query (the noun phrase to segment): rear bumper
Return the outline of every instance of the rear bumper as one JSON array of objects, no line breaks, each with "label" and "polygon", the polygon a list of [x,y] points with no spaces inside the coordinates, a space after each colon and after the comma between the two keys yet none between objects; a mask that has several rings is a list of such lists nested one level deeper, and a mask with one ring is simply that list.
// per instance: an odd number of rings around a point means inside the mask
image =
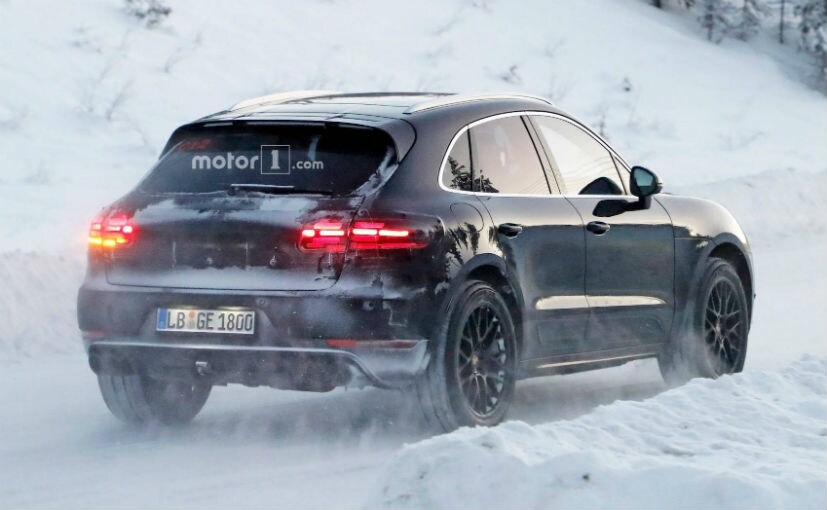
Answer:
[{"label": "rear bumper", "polygon": [[402,293],[393,291],[388,285],[366,286],[345,292],[339,289],[315,292],[251,292],[247,291],[163,289],[148,287],[121,287],[110,285],[97,279],[84,284],[79,291],[77,304],[78,322],[80,330],[101,332],[107,339],[125,338],[151,341],[161,338],[155,331],[156,310],[160,308],[243,309],[256,311],[255,344],[269,346],[292,346],[290,339],[309,339],[350,338],[366,340],[429,338],[430,310],[427,300],[418,299],[425,293],[421,290]]},{"label": "rear bumper", "polygon": [[[240,383],[252,386],[265,385],[288,389],[327,390],[344,385],[371,385],[386,388],[406,386],[427,365],[432,314],[423,288],[405,287],[387,276],[380,286],[365,282],[313,292],[173,289],[111,285],[98,273],[89,273],[78,295],[78,320],[92,369],[101,375],[142,371],[164,378],[198,378],[214,384]],[[233,335],[157,332],[157,308],[242,309],[256,311],[255,333],[251,335]]]},{"label": "rear bumper", "polygon": [[333,348],[320,345],[318,341],[293,341],[291,346],[239,345],[192,341],[181,342],[145,340],[134,338],[107,338],[88,343],[89,364],[96,374],[122,375],[140,372],[164,378],[172,378],[207,382],[211,384],[241,383],[252,386],[265,385],[288,389],[327,391],[341,385],[357,386],[370,385],[382,388],[401,388],[411,383],[428,363],[428,341],[423,339],[354,341],[352,346]]}]

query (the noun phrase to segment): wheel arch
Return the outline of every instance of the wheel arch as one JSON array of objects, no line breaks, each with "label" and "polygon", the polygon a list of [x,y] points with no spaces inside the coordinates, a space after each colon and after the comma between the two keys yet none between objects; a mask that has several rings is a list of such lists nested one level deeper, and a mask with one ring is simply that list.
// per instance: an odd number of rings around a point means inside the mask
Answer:
[{"label": "wheel arch", "polygon": [[733,265],[742,283],[747,298],[750,321],[752,316],[755,285],[750,252],[746,244],[737,236],[731,233],[721,233],[713,237],[676,238],[677,245],[676,262],[685,265],[685,269],[676,274],[676,310],[669,341],[673,342],[680,335],[691,328],[691,322],[696,305],[698,290],[708,261],[712,258],[720,258]]},{"label": "wheel arch", "polygon": [[746,295],[750,320],[752,317],[754,293],[752,270],[748,259],[744,251],[731,241],[725,241],[717,243],[709,254],[708,258],[719,258],[725,260],[733,265],[740,279]]},{"label": "wheel arch", "polygon": [[523,347],[523,315],[521,306],[515,290],[505,275],[496,267],[489,265],[480,265],[468,274],[468,279],[480,280],[490,284],[500,293],[507,305],[511,314],[517,334],[518,350],[521,354]]},{"label": "wheel arch", "polygon": [[522,295],[518,286],[514,284],[508,276],[505,261],[501,258],[492,254],[481,254],[469,260],[466,264],[456,275],[452,285],[452,289],[447,295],[440,309],[442,312],[446,311],[457,296],[457,290],[466,282],[470,280],[477,280],[485,282],[497,289],[507,305],[512,317],[517,334],[518,350],[521,359],[524,347],[524,320]]},{"label": "wheel arch", "polygon": [[[713,238],[694,240],[691,244],[699,248],[691,265],[693,272],[687,274],[688,291],[685,296],[685,301],[676,315],[668,341],[659,357],[661,371],[667,382],[681,382],[698,375],[708,376],[699,371],[695,376],[692,367],[698,362],[699,351],[694,347],[698,323],[694,322],[698,316],[698,306],[704,306],[706,297],[701,295],[706,276],[710,270],[720,268],[724,262],[733,267],[736,278],[741,282],[746,300],[747,316],[747,335],[752,317],[754,289],[754,284],[750,254],[746,244],[742,244],[733,234],[725,233]],[[739,372],[743,365],[742,358],[735,370]]]}]

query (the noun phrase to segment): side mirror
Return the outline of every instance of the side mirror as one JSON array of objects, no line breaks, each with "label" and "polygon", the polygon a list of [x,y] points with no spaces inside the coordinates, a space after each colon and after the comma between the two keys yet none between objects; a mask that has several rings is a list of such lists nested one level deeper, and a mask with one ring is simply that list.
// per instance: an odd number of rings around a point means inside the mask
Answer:
[{"label": "side mirror", "polygon": [[651,196],[662,191],[662,183],[656,174],[646,168],[639,166],[634,166],[631,170],[630,186],[632,194],[639,198],[639,202],[642,208],[649,208],[651,204]]}]

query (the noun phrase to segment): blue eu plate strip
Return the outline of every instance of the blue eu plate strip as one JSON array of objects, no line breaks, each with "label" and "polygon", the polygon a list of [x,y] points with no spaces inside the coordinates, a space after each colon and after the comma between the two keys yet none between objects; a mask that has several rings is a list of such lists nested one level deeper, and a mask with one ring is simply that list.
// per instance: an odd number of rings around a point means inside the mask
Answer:
[{"label": "blue eu plate strip", "polygon": [[157,318],[157,329],[166,329],[167,325],[167,310],[159,307]]}]

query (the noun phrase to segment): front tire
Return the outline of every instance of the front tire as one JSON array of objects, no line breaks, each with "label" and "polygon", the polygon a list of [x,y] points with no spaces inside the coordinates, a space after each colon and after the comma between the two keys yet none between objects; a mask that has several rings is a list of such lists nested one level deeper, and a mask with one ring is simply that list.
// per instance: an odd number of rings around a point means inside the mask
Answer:
[{"label": "front tire", "polygon": [[142,375],[115,376],[111,375],[98,375],[99,386],[104,400],[111,413],[122,421],[130,424],[143,425],[153,424],[172,425],[188,423],[198,414],[206,402],[211,390],[211,385],[159,380]]},{"label": "front tire", "polygon": [[500,293],[486,282],[468,281],[451,299],[442,321],[428,368],[417,382],[417,393],[428,422],[448,432],[462,426],[494,426],[503,420],[514,395],[517,363],[517,337],[513,321],[507,305]]},{"label": "front tire", "polygon": [[659,365],[665,381],[671,384],[679,384],[695,377],[716,378],[722,375],[741,372],[744,366],[750,322],[749,304],[741,281],[733,265],[723,259],[709,258],[699,288],[691,325],[688,331],[678,334],[668,347],[667,352],[659,358]]}]

